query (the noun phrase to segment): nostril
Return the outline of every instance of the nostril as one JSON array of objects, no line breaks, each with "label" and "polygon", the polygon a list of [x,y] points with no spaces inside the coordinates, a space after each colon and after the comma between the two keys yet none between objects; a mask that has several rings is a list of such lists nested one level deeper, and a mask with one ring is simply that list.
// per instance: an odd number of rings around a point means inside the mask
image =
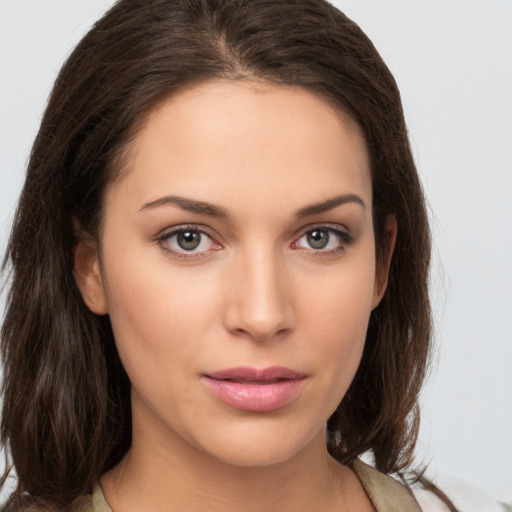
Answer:
[{"label": "nostril", "polygon": [[286,327],[277,329],[271,328],[261,328],[257,329],[253,328],[237,328],[231,331],[235,336],[242,337],[248,337],[258,342],[264,342],[268,340],[276,340],[285,337],[292,330],[291,327]]}]

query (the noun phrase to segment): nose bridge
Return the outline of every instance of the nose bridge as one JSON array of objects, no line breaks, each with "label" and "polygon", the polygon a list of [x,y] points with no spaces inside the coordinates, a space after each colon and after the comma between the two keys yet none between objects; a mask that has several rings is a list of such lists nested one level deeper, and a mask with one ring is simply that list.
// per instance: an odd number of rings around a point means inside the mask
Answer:
[{"label": "nose bridge", "polygon": [[244,332],[256,339],[266,339],[289,330],[293,327],[293,301],[290,295],[290,284],[285,264],[281,253],[274,246],[259,244],[255,248],[252,244],[236,256],[235,268],[232,278],[232,292],[228,312],[228,326],[231,331]]}]

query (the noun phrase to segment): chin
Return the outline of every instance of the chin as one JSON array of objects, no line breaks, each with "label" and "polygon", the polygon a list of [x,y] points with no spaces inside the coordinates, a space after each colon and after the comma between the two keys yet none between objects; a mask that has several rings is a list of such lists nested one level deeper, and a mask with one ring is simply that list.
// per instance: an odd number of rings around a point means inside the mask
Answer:
[{"label": "chin", "polygon": [[239,467],[260,467],[281,464],[294,459],[302,453],[306,453],[314,445],[321,442],[325,447],[325,429],[323,425],[318,429],[285,428],[281,426],[263,425],[264,419],[252,425],[238,425],[236,429],[228,429],[221,433],[211,431],[211,437],[200,444],[202,451],[227,464]]}]

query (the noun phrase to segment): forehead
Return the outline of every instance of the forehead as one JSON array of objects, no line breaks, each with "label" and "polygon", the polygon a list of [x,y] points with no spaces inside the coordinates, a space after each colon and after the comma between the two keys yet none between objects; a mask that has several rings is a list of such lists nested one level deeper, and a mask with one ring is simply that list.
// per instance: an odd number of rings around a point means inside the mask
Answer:
[{"label": "forehead", "polygon": [[217,203],[249,200],[256,197],[277,201],[281,206],[301,201],[307,202],[337,193],[358,193],[372,196],[368,154],[365,141],[357,124],[318,96],[302,88],[272,85],[245,81],[218,80],[199,85],[169,98],[152,111],[140,128],[129,148],[124,178],[112,188],[119,187],[141,204],[165,193],[188,196],[192,191],[195,199],[211,201],[214,194]]}]

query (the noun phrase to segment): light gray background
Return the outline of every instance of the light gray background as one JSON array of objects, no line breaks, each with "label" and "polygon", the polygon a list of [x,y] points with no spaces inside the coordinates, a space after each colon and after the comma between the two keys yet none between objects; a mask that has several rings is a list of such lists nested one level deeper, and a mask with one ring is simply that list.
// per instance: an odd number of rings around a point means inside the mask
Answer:
[{"label": "light gray background", "polygon": [[[512,500],[512,80],[512,0],[339,0],[334,3],[362,26],[376,45],[397,79],[403,98],[414,150],[432,211],[435,251],[432,285],[438,345],[438,363],[423,395],[423,420],[417,460],[431,462],[431,472],[454,475],[476,483],[498,499]],[[2,253],[31,145],[52,83],[67,54],[92,23],[114,2],[105,0],[0,0],[0,240]]]}]

